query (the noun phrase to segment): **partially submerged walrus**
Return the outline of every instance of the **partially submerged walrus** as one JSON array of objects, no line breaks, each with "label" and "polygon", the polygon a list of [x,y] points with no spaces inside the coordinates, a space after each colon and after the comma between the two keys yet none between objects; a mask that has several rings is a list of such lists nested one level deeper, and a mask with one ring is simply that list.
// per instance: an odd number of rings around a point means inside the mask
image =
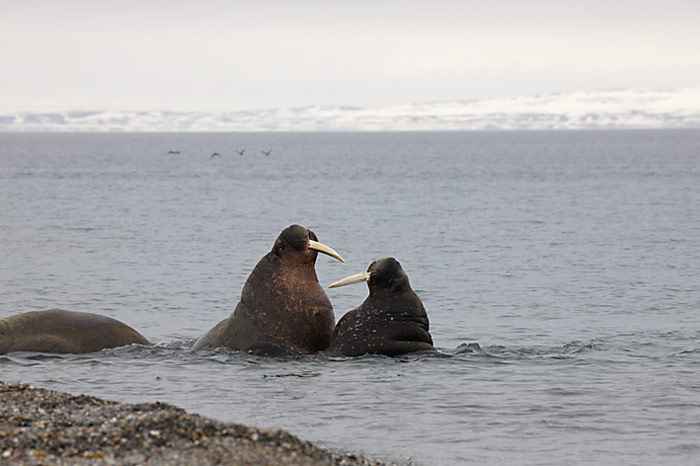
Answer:
[{"label": "partially submerged walrus", "polygon": [[288,354],[298,350],[312,352],[320,351],[328,348],[334,327],[334,315],[331,303],[318,281],[314,266],[319,251],[341,261],[345,262],[334,250],[318,242],[317,236],[311,231],[299,225],[292,225],[281,232],[270,251],[257,264],[244,285],[240,300],[233,313],[210,330],[197,341],[193,347],[195,351],[220,347],[224,347],[234,350],[245,350],[249,348],[257,354]]},{"label": "partially submerged walrus", "polygon": [[131,327],[113,318],[90,313],[76,312],[57,309],[32,311],[0,319],[0,354],[19,351],[58,353],[86,353],[99,351],[103,349],[136,344],[149,345],[148,340]]},{"label": "partially submerged walrus", "polygon": [[356,356],[364,354],[379,354],[393,356],[413,352],[434,350],[432,338],[429,332],[429,320],[421,300],[411,288],[408,277],[398,261],[393,258],[384,258],[372,263],[366,272],[353,275],[332,284],[329,288],[367,281],[370,294],[359,307],[346,313],[337,323],[328,352],[350,356]]}]

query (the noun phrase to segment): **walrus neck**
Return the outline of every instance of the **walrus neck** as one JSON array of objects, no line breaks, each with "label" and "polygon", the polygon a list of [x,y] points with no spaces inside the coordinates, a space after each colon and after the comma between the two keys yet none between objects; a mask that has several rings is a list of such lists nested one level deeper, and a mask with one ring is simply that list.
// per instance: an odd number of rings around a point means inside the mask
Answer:
[{"label": "walrus neck", "polygon": [[283,257],[277,256],[279,263],[284,269],[293,271],[293,274],[298,277],[303,277],[307,279],[312,279],[317,281],[317,278],[315,268],[315,262],[303,263],[299,263],[293,262]]}]

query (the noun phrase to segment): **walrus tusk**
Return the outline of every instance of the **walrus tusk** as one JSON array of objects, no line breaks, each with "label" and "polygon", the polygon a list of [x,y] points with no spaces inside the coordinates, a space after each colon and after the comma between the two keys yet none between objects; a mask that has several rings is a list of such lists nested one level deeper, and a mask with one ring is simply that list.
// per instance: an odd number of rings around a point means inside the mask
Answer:
[{"label": "walrus tusk", "polygon": [[309,239],[308,248],[312,249],[328,255],[344,263],[345,261],[336,251],[329,247],[321,243]]},{"label": "walrus tusk", "polygon": [[328,286],[328,288],[332,288],[351,284],[366,281],[368,281],[370,277],[370,272],[363,272],[361,273],[355,274],[335,282]]}]

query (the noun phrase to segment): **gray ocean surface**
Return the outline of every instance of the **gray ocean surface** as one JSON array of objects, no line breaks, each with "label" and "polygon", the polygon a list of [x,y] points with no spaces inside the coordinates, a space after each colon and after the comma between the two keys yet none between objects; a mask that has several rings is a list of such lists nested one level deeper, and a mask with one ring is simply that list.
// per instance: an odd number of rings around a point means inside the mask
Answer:
[{"label": "gray ocean surface", "polygon": [[[153,347],[129,347],[82,355],[13,354],[0,356],[0,379],[127,402],[164,401],[219,420],[285,429],[316,444],[412,465],[697,464],[700,459],[700,130],[641,131],[393,133],[310,133],[0,134],[0,316],[53,307],[104,314],[129,323],[157,345]],[[400,261],[427,310],[436,347],[450,357],[425,356],[344,358],[320,356],[274,359],[220,351],[196,354],[188,350],[196,339],[234,309],[247,276],[283,228],[296,222],[309,228],[347,260],[346,265],[321,255],[315,267],[322,286],[364,269],[375,259],[392,255]],[[367,297],[365,284],[328,290],[337,319]]]}]

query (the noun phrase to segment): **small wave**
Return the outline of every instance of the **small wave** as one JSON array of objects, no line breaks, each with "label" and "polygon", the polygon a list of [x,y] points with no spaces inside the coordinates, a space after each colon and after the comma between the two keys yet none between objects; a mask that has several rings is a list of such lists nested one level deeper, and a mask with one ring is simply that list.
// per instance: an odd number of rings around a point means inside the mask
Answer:
[{"label": "small wave", "polygon": [[72,354],[54,353],[48,353],[26,352],[16,352],[15,355],[28,361],[35,361],[40,362],[44,361],[61,360],[74,356]]},{"label": "small wave", "polygon": [[321,372],[303,371],[302,372],[294,373],[275,374],[269,375],[265,374],[261,377],[266,378],[272,378],[293,377],[303,378],[312,377],[317,377],[321,375]]},{"label": "small wave", "polygon": [[463,343],[459,345],[456,349],[451,352],[451,354],[461,354],[478,353],[482,353],[484,352],[481,346],[478,343],[475,342],[471,343]]},{"label": "small wave", "polygon": [[184,338],[186,339],[164,342],[158,342],[154,343],[153,347],[161,348],[177,350],[190,350],[194,344],[197,340],[193,338]]},{"label": "small wave", "polygon": [[41,364],[41,361],[37,361],[32,359],[24,359],[22,353],[13,353],[13,356],[8,356],[6,355],[0,356],[0,366],[31,366]]},{"label": "small wave", "polygon": [[680,356],[685,355],[700,354],[700,348],[692,348],[690,349],[682,350],[675,353],[675,354]]},{"label": "small wave", "polygon": [[[111,364],[119,360],[137,360],[143,363],[167,361],[177,365],[197,364],[234,365],[263,365],[294,361],[307,361],[352,363],[373,364],[379,361],[391,361],[402,363],[439,358],[479,358],[503,362],[510,360],[545,359],[574,359],[581,354],[595,350],[597,345],[594,341],[585,342],[574,341],[555,346],[515,346],[493,345],[483,347],[477,342],[465,342],[454,348],[437,348],[433,351],[406,354],[394,357],[370,354],[354,357],[331,355],[322,353],[314,354],[271,356],[254,355],[225,348],[218,348],[195,352],[191,349],[195,339],[188,339],[157,342],[152,345],[133,345],[103,350],[97,353],[79,354],[36,353],[24,352],[0,357],[0,364],[28,366],[53,361],[73,361],[80,364]],[[700,352],[700,349],[692,349],[678,354]]]},{"label": "small wave", "polygon": [[572,341],[561,345],[553,346],[545,346],[515,347],[500,345],[492,345],[483,347],[477,343],[463,343],[453,350],[447,352],[452,355],[472,355],[485,356],[503,359],[513,359],[517,360],[522,359],[572,359],[581,354],[594,350],[597,347],[593,341],[586,342],[576,341]]},{"label": "small wave", "polygon": [[75,231],[86,232],[99,231],[104,229],[100,227],[84,227],[74,226],[70,226],[68,227],[63,227],[64,230]]}]

